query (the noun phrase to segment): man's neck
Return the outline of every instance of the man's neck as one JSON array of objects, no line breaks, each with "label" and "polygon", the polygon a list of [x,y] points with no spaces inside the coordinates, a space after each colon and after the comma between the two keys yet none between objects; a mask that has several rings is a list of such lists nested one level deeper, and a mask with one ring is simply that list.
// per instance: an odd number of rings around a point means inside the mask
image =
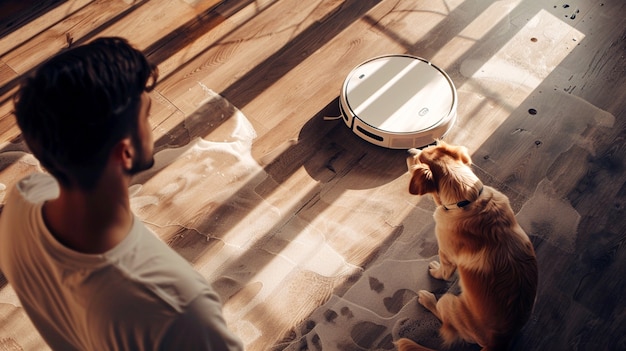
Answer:
[{"label": "man's neck", "polygon": [[131,229],[133,222],[133,215],[130,209],[127,186],[121,183],[115,184],[101,184],[92,191],[87,192],[79,190],[61,187],[60,196],[56,199],[45,203],[43,209],[43,217],[48,228],[54,237],[65,246],[78,252],[92,254],[103,253],[113,248],[123,240]]}]

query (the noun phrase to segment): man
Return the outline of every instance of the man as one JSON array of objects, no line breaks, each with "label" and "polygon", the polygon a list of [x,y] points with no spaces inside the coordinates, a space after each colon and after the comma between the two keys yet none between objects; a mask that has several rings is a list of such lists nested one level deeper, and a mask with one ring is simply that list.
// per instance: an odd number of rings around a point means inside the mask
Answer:
[{"label": "man", "polygon": [[0,267],[16,292],[26,312],[47,343],[55,350],[241,350],[241,341],[228,330],[222,316],[219,298],[206,281],[190,264],[160,240],[131,212],[128,189],[132,175],[153,165],[153,140],[148,119],[151,101],[147,93],[154,88],[158,74],[155,66],[149,64],[144,55],[120,38],[100,38],[89,44],[63,52],[43,64],[34,75],[25,81],[15,98],[15,114],[26,143],[50,174],[33,174],[18,182],[8,195],[0,221]]}]

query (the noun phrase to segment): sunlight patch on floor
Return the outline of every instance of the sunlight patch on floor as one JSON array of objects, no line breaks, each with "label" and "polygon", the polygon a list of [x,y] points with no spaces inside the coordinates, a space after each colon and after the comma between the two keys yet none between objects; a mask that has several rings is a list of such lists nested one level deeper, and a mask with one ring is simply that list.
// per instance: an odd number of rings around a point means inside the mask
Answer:
[{"label": "sunlight patch on floor", "polygon": [[[460,107],[468,117],[464,130],[468,131],[488,128],[494,132],[544,81],[576,47],[586,36],[568,24],[545,10],[540,10],[527,20],[522,14],[510,19],[512,27],[522,26],[507,43],[502,46],[494,47],[488,42],[480,44],[480,48],[475,48],[459,64],[460,73],[466,80],[457,87],[461,95],[466,91],[478,95],[478,99],[466,99],[471,103]],[[474,136],[462,138],[471,141],[476,146],[480,145],[489,137],[490,133],[481,133],[484,139],[478,139]],[[479,114],[489,114],[487,120],[470,118]],[[463,131],[456,131],[462,136]]]}]

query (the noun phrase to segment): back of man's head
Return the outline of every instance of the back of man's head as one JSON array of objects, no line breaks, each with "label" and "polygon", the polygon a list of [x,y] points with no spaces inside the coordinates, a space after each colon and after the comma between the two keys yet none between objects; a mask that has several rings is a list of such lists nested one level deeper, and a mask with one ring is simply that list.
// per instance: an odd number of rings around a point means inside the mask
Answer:
[{"label": "back of man's head", "polygon": [[78,187],[85,190],[92,190],[101,175],[113,146],[122,139],[136,134],[141,94],[152,89],[158,76],[156,67],[148,62],[145,56],[121,38],[100,38],[88,44],[67,50],[51,58],[36,70],[35,74],[25,80],[15,98],[15,115],[27,145],[45,168],[65,187]]}]

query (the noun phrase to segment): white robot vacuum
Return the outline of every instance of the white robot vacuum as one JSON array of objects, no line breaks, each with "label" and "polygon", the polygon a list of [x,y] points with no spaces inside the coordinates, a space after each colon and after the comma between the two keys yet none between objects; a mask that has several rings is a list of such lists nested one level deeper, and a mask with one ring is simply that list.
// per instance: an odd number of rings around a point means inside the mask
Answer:
[{"label": "white robot vacuum", "polygon": [[356,135],[373,144],[392,149],[404,149],[424,147],[445,136],[456,120],[457,94],[453,82],[443,70],[421,58],[408,55],[386,55],[367,60],[353,69],[344,81],[340,96],[341,116],[345,123]]}]

